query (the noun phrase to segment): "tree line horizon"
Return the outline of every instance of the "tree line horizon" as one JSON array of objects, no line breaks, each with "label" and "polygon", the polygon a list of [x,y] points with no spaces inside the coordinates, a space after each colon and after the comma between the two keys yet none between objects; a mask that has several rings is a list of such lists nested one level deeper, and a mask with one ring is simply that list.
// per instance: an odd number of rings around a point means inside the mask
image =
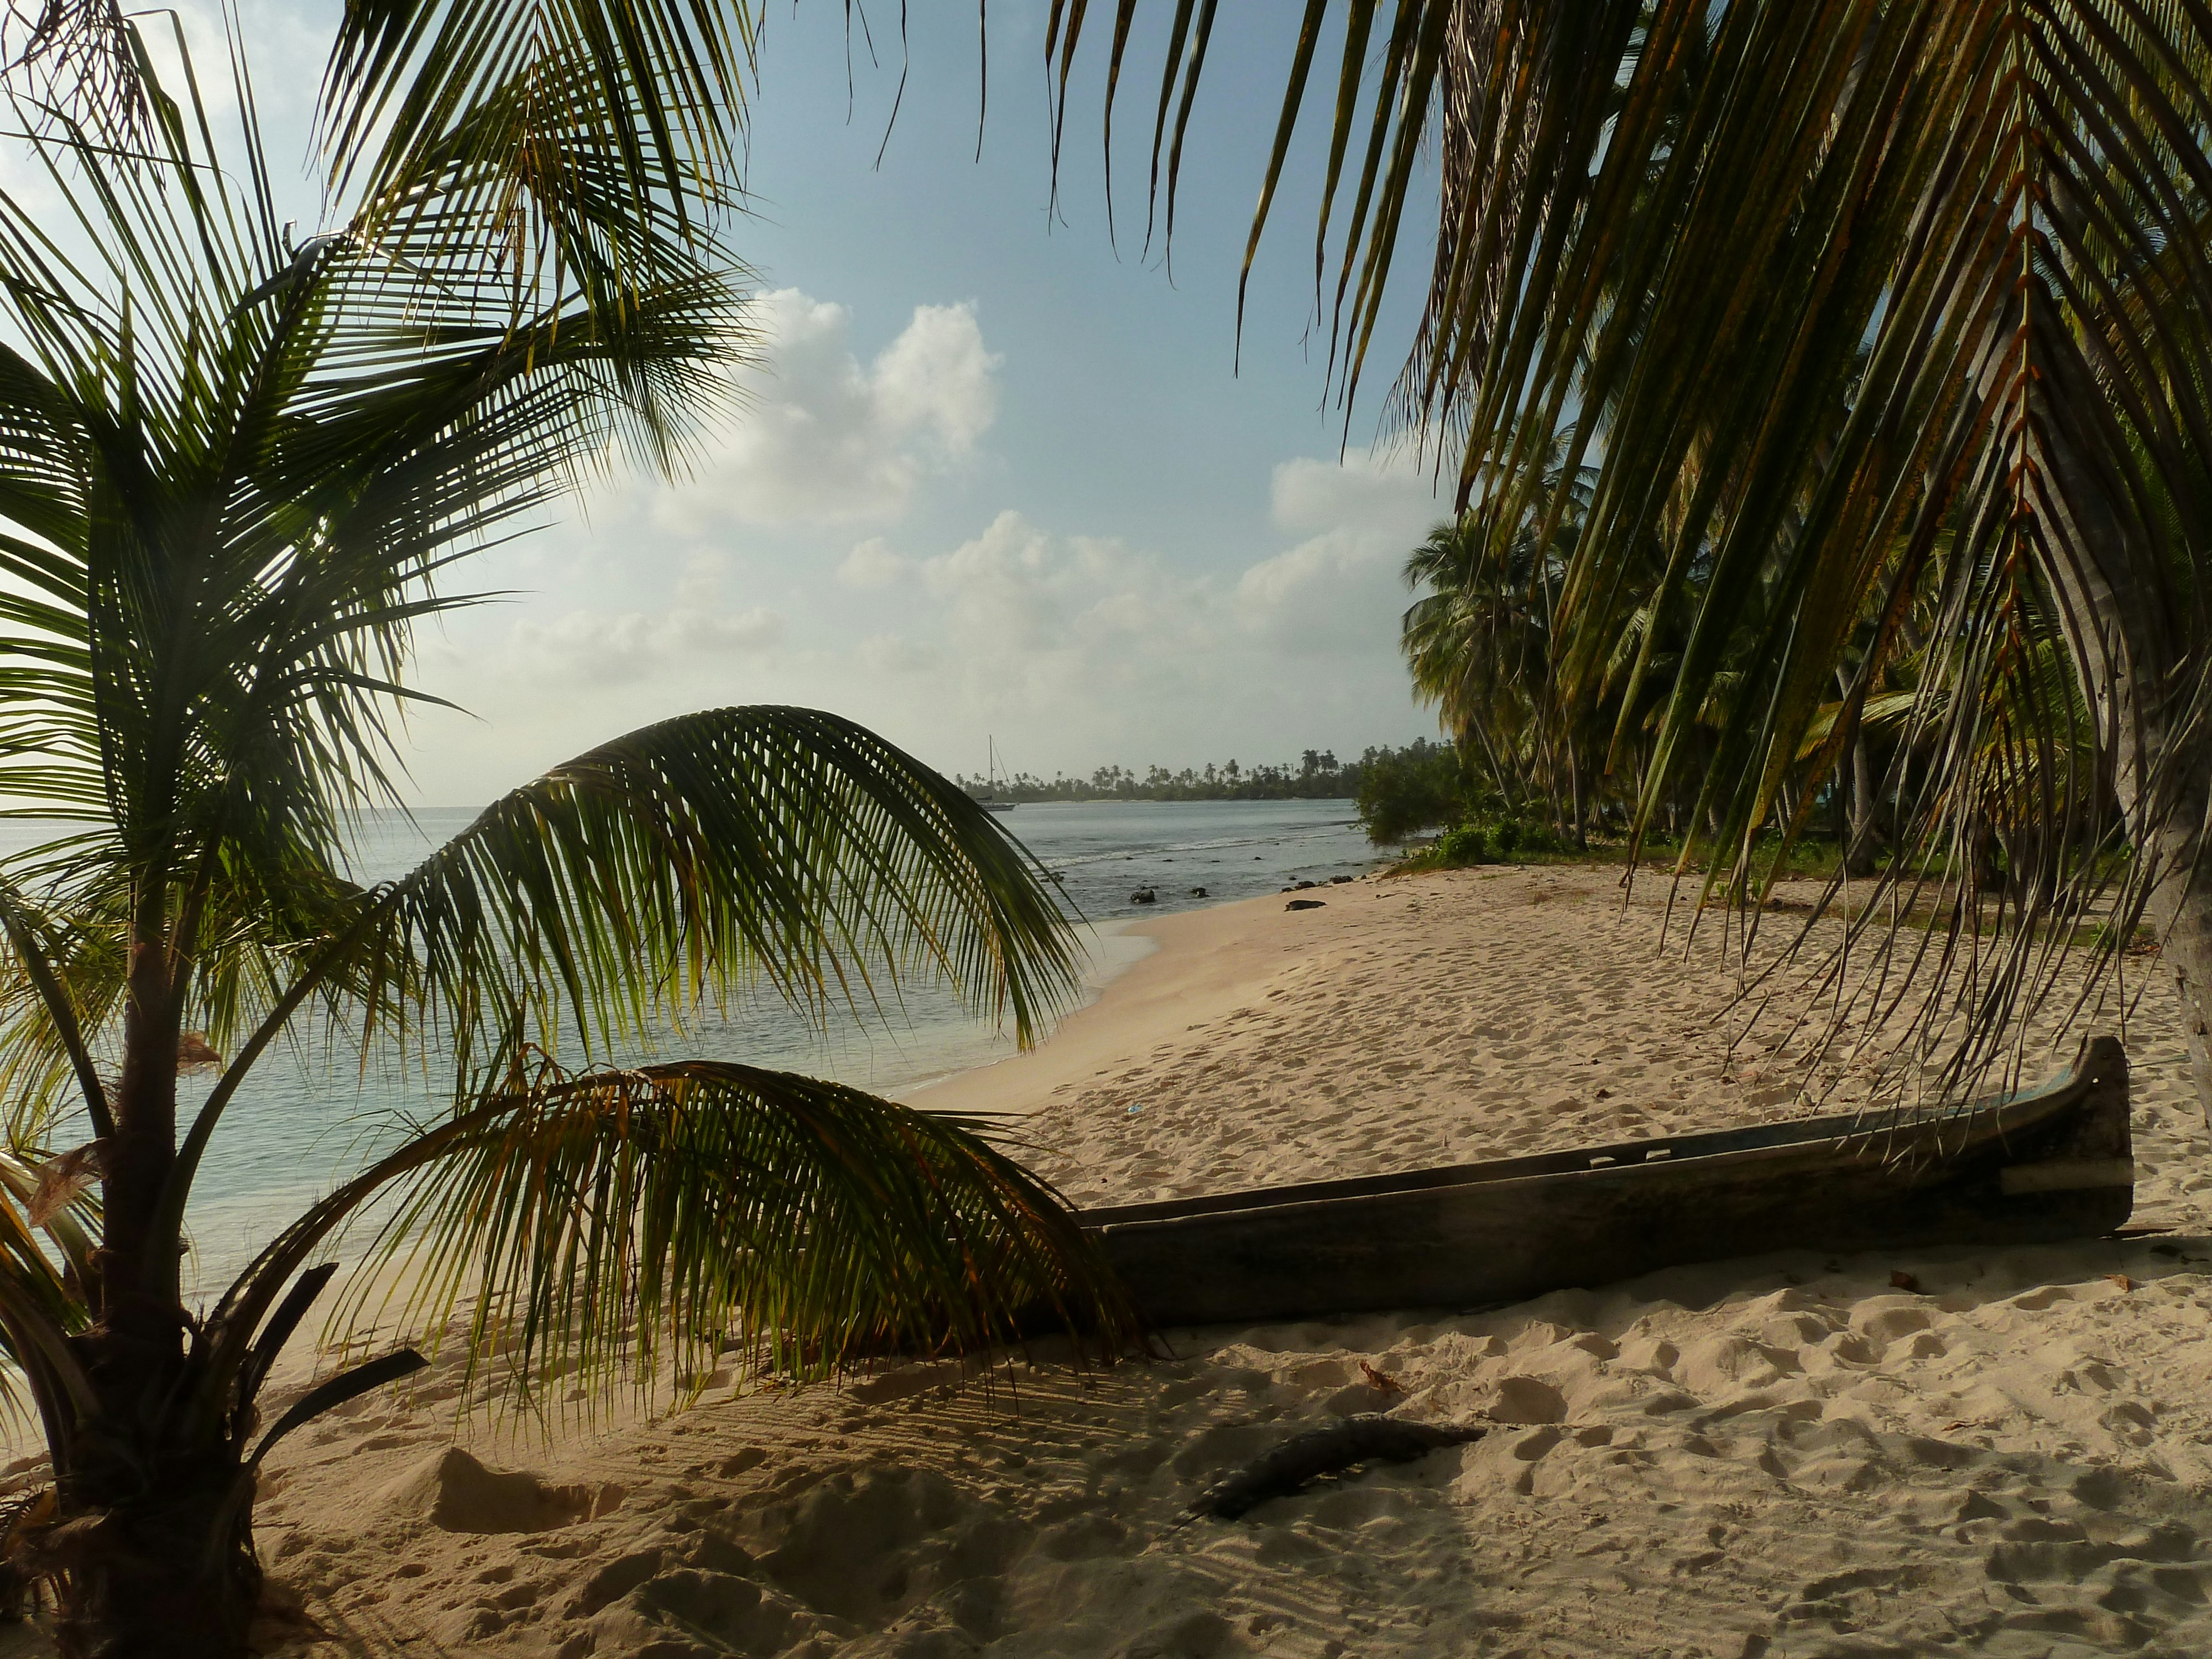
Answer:
[{"label": "tree line horizon", "polygon": [[1405,747],[1369,744],[1357,760],[1340,762],[1333,750],[1305,748],[1297,761],[1244,766],[1236,758],[1173,770],[1153,763],[1140,774],[1117,763],[1097,767],[1086,776],[1056,772],[1049,781],[1021,770],[998,779],[954,773],[953,781],[974,799],[1019,804],[1115,800],[1247,800],[1358,798],[1363,777],[1379,764],[1449,746],[1419,738]]}]

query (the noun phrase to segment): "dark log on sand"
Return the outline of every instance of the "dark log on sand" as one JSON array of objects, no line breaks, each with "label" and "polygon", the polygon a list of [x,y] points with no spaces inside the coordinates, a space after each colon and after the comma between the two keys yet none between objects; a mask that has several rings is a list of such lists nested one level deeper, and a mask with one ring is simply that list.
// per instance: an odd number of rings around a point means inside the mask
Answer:
[{"label": "dark log on sand", "polygon": [[1188,1507],[1193,1518],[1236,1519],[1267,1499],[1293,1494],[1316,1479],[1370,1462],[1409,1462],[1447,1446],[1469,1443],[1485,1436],[1489,1425],[1431,1425],[1379,1413],[1362,1413],[1296,1434],[1210,1488]]}]

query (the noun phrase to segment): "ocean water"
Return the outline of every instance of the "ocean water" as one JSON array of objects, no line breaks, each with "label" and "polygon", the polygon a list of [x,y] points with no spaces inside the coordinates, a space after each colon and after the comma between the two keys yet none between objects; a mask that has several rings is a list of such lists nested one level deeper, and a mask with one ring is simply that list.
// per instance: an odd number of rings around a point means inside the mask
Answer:
[{"label": "ocean water", "polygon": [[[1058,878],[1087,949],[1085,1000],[1151,948],[1121,930],[1129,919],[1273,892],[1289,883],[1358,873],[1377,862],[1346,801],[1024,804],[1000,819]],[[295,1044],[269,1053],[234,1098],[204,1162],[187,1218],[195,1251],[190,1277],[209,1298],[276,1231],[374,1152],[447,1105],[443,1080],[329,1041],[306,1027]],[[750,1000],[659,1046],[660,1058],[692,1054],[823,1076],[883,1094],[905,1096],[939,1077],[1012,1054],[1012,1033],[974,1018],[941,986],[913,985],[882,1004],[814,1024],[774,1000]],[[355,848],[354,877],[368,883],[402,874],[473,819],[472,809],[371,815]],[[0,847],[17,849],[46,840],[52,830],[20,823],[7,824]],[[188,1117],[213,1081],[210,1075],[180,1079],[180,1114]],[[1141,887],[1157,894],[1151,906],[1130,901]]]}]

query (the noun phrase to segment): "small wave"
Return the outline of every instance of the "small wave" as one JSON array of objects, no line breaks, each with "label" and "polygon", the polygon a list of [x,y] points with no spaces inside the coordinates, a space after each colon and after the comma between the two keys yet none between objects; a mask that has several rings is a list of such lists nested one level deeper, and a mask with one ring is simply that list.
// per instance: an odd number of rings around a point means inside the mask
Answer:
[{"label": "small wave", "polygon": [[1290,832],[1196,841],[1149,843],[1120,842],[1109,850],[1078,854],[1057,854],[1048,861],[1060,868],[1167,854],[1270,846],[1286,846],[1336,838],[1356,819]]}]

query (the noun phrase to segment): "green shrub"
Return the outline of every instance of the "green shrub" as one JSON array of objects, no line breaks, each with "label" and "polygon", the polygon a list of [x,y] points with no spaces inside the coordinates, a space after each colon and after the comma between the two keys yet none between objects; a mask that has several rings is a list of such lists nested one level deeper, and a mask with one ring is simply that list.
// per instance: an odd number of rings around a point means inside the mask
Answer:
[{"label": "green shrub", "polygon": [[1488,863],[1492,859],[1489,838],[1482,826],[1474,823],[1462,823],[1448,830],[1439,838],[1433,850],[1435,866],[1442,868],[1458,868]]},{"label": "green shrub", "polygon": [[1371,842],[1399,842],[1425,829],[1454,823],[1465,816],[1470,804],[1459,756],[1452,744],[1419,741],[1396,750],[1371,750],[1362,758],[1357,807]]},{"label": "green shrub", "polygon": [[1518,849],[1524,854],[1555,853],[1561,850],[1563,843],[1559,836],[1550,823],[1539,820],[1522,822],[1519,826]]}]

